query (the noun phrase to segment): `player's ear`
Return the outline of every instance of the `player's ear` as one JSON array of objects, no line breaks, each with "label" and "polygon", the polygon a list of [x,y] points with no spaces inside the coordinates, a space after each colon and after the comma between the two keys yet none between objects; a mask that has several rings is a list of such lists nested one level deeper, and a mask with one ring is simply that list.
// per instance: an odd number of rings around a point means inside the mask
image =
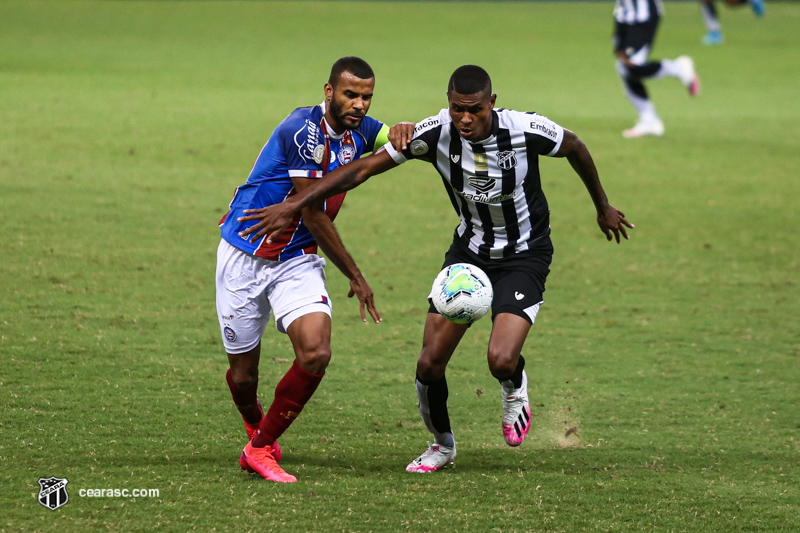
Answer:
[{"label": "player's ear", "polygon": [[334,88],[331,84],[326,82],[324,86],[324,90],[325,96],[328,101],[332,100],[332,97],[334,92]]},{"label": "player's ear", "polygon": [[497,96],[496,94],[492,94],[490,98],[490,109],[492,109],[494,108]]}]

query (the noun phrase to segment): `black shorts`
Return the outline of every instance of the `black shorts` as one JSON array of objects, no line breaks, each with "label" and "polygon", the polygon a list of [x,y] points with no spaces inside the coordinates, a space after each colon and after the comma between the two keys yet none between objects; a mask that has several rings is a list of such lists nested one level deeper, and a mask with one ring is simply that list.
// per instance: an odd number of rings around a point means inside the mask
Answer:
[{"label": "black shorts", "polygon": [[[488,275],[493,286],[494,295],[492,305],[492,321],[500,313],[513,313],[533,324],[538,304],[542,304],[546,278],[550,272],[549,267],[552,260],[553,248],[550,238],[546,235],[530,250],[501,259],[491,260],[484,260],[467,248],[458,239],[454,240],[446,254],[442,268],[457,263],[468,263],[478,266]],[[431,303],[428,313],[438,313]]]},{"label": "black shorts", "polygon": [[646,22],[630,25],[616,22],[614,38],[614,52],[623,51],[628,58],[645,46],[652,48],[659,22],[659,17],[655,17]]}]

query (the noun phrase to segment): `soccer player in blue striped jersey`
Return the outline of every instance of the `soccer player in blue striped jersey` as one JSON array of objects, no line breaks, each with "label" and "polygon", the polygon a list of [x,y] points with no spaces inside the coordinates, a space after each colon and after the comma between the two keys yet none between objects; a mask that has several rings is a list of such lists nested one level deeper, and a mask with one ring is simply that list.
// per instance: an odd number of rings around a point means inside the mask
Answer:
[{"label": "soccer player in blue striped jersey", "polygon": [[[388,127],[367,115],[373,96],[375,80],[371,67],[361,58],[345,57],[335,62],[324,88],[325,100],[319,105],[295,109],[275,130],[259,154],[245,183],[236,189],[228,213],[220,220],[221,238],[217,254],[216,299],[220,328],[230,367],[226,377],[233,399],[244,421],[249,442],[240,455],[240,467],[276,482],[293,482],[297,479],[277,465],[281,455],[277,440],[301,412],[321,381],[330,359],[331,303],[326,288],[323,258],[317,255],[317,245],[350,281],[350,296],[358,297],[362,319],[366,321],[365,309],[376,323],[382,320],[375,306],[372,290],[343,244],[332,222],[344,201],[344,193],[309,206],[294,216],[288,228],[269,243],[265,238],[253,243],[239,235],[249,225],[236,220],[249,208],[278,204],[304,190],[330,171],[350,163],[382,146],[388,139]],[[262,409],[257,394],[261,338],[271,314],[275,316],[276,328],[290,337],[295,354],[293,365],[277,385],[273,400],[265,413]]]},{"label": "soccer player in blue striped jersey", "polygon": [[[540,307],[553,253],[550,231],[548,203],[542,190],[538,162],[540,156],[566,158],[583,182],[595,206],[598,226],[609,240],[628,237],[626,228],[632,228],[625,215],[609,204],[588,149],[575,134],[540,114],[497,108],[488,73],[476,65],[463,65],[452,74],[448,87],[448,108],[417,123],[412,139],[394,139],[375,154],[337,170],[287,202],[268,208],[245,211],[244,221],[260,221],[245,231],[254,241],[287,225],[298,209],[357,186],[368,178],[415,158],[435,167],[460,220],[442,267],[457,263],[473,263],[486,272],[493,284],[492,327],[486,356],[491,373],[501,384],[503,412],[501,426],[504,439],[509,446],[520,446],[531,427],[525,362],[520,353]],[[420,414],[433,439],[426,450],[406,467],[408,472],[435,472],[453,462],[457,451],[447,409],[448,387],[445,375],[446,366],[469,326],[448,321],[431,306],[425,322],[422,347],[416,366],[416,387]]]}]

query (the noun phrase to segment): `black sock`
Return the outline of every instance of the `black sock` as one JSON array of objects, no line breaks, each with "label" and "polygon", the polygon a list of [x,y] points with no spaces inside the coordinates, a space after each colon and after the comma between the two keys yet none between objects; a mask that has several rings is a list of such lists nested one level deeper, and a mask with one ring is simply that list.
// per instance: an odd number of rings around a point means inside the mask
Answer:
[{"label": "black sock", "polygon": [[439,380],[425,381],[416,375],[416,380],[426,388],[425,394],[427,402],[427,407],[430,413],[430,420],[435,432],[442,434],[447,433],[452,433],[447,406],[447,401],[449,393],[445,375]]},{"label": "black sock", "polygon": [[630,75],[632,77],[640,79],[644,79],[649,78],[653,76],[660,70],[661,66],[661,61],[656,61],[654,62],[649,62],[643,65],[639,66],[627,67]]},{"label": "black sock", "polygon": [[516,368],[510,377],[503,379],[497,379],[501,384],[505,381],[511,381],[513,384],[515,389],[519,389],[522,385],[522,373],[524,369],[525,365],[525,361],[524,357],[520,354]]}]

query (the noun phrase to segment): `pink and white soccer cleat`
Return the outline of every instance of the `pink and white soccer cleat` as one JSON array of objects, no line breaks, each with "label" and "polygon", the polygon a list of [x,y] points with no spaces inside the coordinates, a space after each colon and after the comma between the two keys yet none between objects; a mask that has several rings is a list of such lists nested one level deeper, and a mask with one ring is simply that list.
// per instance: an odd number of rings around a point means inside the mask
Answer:
[{"label": "pink and white soccer cleat", "polygon": [[455,445],[451,448],[445,447],[436,443],[432,444],[428,441],[428,449],[408,465],[406,471],[413,473],[427,473],[437,471],[449,465],[452,465],[456,456],[456,449]]},{"label": "pink and white soccer cleat", "polygon": [[531,415],[527,391],[527,376],[523,369],[521,388],[510,390],[502,387],[503,413],[502,429],[506,443],[510,446],[518,446],[523,442],[527,435],[530,427]]},{"label": "pink and white soccer cleat", "polygon": [[696,96],[700,91],[700,82],[696,72],[693,60],[688,56],[681,56],[675,59],[680,68],[679,80],[686,86],[690,96]]}]

